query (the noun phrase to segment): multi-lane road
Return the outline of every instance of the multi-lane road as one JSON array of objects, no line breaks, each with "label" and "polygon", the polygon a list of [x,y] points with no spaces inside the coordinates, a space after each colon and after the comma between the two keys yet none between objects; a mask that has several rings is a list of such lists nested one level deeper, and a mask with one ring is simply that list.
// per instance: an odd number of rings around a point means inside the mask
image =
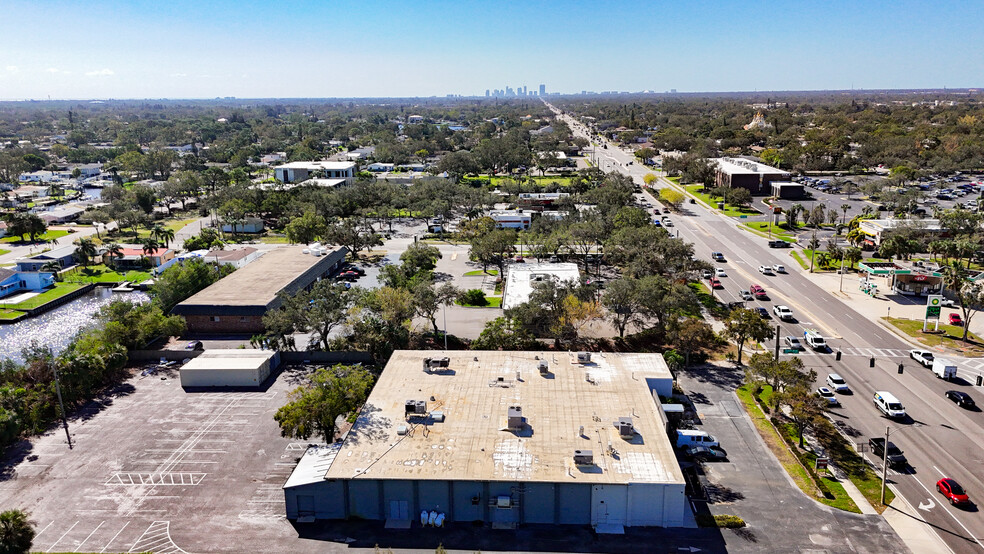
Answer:
[{"label": "multi-lane road", "polygon": [[[984,462],[984,412],[963,410],[944,398],[944,391],[955,389],[967,392],[982,404],[984,397],[973,385],[984,364],[962,359],[957,380],[949,383],[936,378],[934,374],[907,357],[913,346],[851,307],[845,300],[826,291],[809,278],[789,256],[787,249],[769,249],[766,239],[739,229],[735,221],[698,204],[685,204],[683,211],[671,215],[680,238],[693,243],[697,256],[710,260],[710,252],[722,252],[728,261],[711,263],[726,270],[728,276],[720,279],[724,288],[714,292],[724,301],[741,300],[738,293],[756,282],[767,290],[770,300],[747,302],[748,307],[764,306],[771,314],[774,305],[783,304],[792,308],[797,321],[790,323],[771,320],[781,327],[780,335],[803,336],[804,328],[816,328],[824,334],[832,350],[823,354],[808,349],[799,355],[807,367],[817,370],[819,387],[830,373],[837,373],[846,379],[854,394],[839,395],[842,406],[832,410],[832,417],[857,432],[855,441],[866,446],[868,437],[885,435],[886,427],[891,428],[891,440],[904,450],[910,465],[902,471],[889,470],[889,481],[954,552],[984,552],[984,516],[975,508],[963,509],[950,506],[935,489],[935,482],[943,476],[954,478],[968,490],[972,500],[984,501],[984,472],[977,470]],[[650,169],[633,164],[633,155],[610,144],[595,151],[596,164],[604,169],[629,174],[639,183]],[[884,419],[872,401],[874,390],[891,392],[903,402],[908,416],[903,422]],[[770,276],[759,274],[759,265],[783,264],[789,273]],[[582,125],[565,115],[574,132],[600,143]],[[898,363],[904,363],[904,374],[898,374]],[[660,206],[651,195],[648,200],[655,206]],[[836,351],[842,352],[841,361],[836,360]]]}]

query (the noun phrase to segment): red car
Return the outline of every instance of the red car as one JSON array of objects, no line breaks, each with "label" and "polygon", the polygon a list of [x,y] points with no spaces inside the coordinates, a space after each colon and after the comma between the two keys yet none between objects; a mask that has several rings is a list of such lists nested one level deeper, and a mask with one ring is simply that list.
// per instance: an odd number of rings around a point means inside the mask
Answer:
[{"label": "red car", "polygon": [[970,502],[967,494],[957,482],[949,478],[941,478],[936,485],[937,490],[947,498],[952,505],[965,504]]},{"label": "red car", "polygon": [[949,321],[951,325],[962,326],[963,324],[960,314],[956,313],[949,313]]},{"label": "red car", "polygon": [[709,280],[710,286],[714,289],[722,288],[722,286],[720,280],[712,276]]},{"label": "red car", "polygon": [[767,298],[767,294],[764,288],[756,284],[750,285],[749,292],[757,298],[762,299]]}]

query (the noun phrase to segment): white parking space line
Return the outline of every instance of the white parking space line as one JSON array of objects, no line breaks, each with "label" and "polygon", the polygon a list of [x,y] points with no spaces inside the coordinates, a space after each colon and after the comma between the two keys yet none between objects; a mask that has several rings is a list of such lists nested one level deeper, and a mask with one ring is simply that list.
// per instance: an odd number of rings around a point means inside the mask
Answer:
[{"label": "white parking space line", "polygon": [[113,537],[99,552],[104,553],[109,547],[116,539],[129,524],[131,522],[127,521],[124,525]]},{"label": "white parking space line", "polygon": [[105,521],[103,521],[76,547],[76,550],[81,551],[82,546],[91,538],[93,534],[101,528],[105,523]]},{"label": "white parking space line", "polygon": [[51,552],[60,541],[70,532],[78,525],[79,521],[76,521],[61,537],[51,545],[46,552]]},{"label": "white parking space line", "polygon": [[54,522],[55,521],[52,521],[42,529],[35,534],[34,538],[36,539],[50,527]]}]

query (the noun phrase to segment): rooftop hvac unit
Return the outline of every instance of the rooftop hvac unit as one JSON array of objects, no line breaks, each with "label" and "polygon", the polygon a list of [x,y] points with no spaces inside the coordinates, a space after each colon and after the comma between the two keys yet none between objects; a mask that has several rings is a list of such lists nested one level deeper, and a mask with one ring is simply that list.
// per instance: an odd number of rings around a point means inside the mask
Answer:
[{"label": "rooftop hvac unit", "polygon": [[538,363],[538,369],[540,374],[547,374],[549,371],[549,364],[547,360],[540,360]]},{"label": "rooftop hvac unit", "polygon": [[593,465],[593,454],[591,450],[585,450],[579,449],[574,451],[574,457],[573,457],[575,465]]},{"label": "rooftop hvac unit", "polygon": [[427,405],[426,401],[418,400],[407,400],[405,404],[405,415],[425,415],[427,411]]},{"label": "rooftop hvac unit", "polygon": [[512,504],[512,500],[511,496],[507,495],[500,495],[496,497],[496,508],[510,508]]},{"label": "rooftop hvac unit", "polygon": [[583,364],[590,363],[591,359],[591,352],[579,352],[577,355],[577,362]]},{"label": "rooftop hvac unit", "polygon": [[508,408],[507,415],[507,427],[510,429],[519,429],[523,427],[522,407],[518,406],[512,406]]},{"label": "rooftop hvac unit", "polygon": [[631,417],[621,417],[614,423],[619,432],[620,436],[625,437],[631,437],[634,433],[633,425],[633,421]]}]

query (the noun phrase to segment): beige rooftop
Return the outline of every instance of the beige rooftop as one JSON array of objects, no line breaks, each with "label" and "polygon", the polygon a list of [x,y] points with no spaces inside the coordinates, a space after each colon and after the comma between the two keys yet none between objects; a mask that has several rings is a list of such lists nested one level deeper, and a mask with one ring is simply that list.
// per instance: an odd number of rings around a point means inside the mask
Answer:
[{"label": "beige rooftop", "polygon": [[[475,351],[460,352],[396,351],[390,359],[359,418],[326,471],[324,478],[483,480],[608,483],[684,483],[659,413],[660,407],[650,391],[651,386],[668,395],[673,377],[659,354],[593,353],[589,364],[580,364],[572,353]],[[423,418],[409,423],[406,417],[407,400],[425,400],[427,413],[443,412],[443,423]],[[507,409],[512,406],[521,406],[524,425],[516,431],[507,428]],[[613,423],[621,417],[630,417],[636,434],[629,440],[623,439]],[[423,371],[424,357],[450,357],[448,368]],[[594,465],[574,465],[574,450],[592,450]],[[536,357],[549,363],[549,373],[541,375]],[[579,426],[584,426],[584,436],[579,436]],[[408,434],[398,434],[402,426]]]}]

